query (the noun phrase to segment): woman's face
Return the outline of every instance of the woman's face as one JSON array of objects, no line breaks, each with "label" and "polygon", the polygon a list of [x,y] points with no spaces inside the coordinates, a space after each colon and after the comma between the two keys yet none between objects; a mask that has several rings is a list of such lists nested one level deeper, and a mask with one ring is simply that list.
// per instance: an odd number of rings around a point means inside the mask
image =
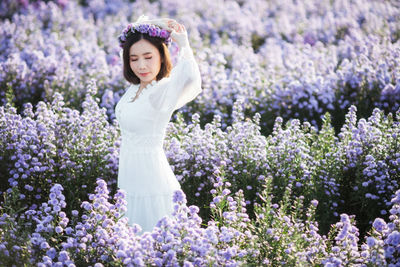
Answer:
[{"label": "woman's face", "polygon": [[144,39],[142,39],[132,45],[129,50],[130,60],[130,66],[132,70],[135,74],[140,80],[142,88],[155,79],[159,72],[161,67],[161,57],[159,52],[157,48],[148,41]]}]

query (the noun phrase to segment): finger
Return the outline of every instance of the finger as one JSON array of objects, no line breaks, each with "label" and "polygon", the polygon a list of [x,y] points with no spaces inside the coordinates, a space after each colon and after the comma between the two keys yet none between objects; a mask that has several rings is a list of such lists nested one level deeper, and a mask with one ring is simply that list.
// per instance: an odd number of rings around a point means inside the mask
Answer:
[{"label": "finger", "polygon": [[186,30],[183,24],[178,24],[177,28],[177,32],[182,33],[186,31]]},{"label": "finger", "polygon": [[169,20],[168,20],[167,24],[170,29],[175,29],[176,21],[171,19]]}]

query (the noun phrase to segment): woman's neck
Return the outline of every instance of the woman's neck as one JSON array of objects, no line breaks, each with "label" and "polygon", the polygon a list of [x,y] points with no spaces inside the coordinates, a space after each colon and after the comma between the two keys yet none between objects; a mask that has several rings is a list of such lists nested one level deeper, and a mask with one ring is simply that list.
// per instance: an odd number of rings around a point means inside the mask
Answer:
[{"label": "woman's neck", "polygon": [[143,89],[154,81],[156,81],[156,79],[151,80],[153,81],[142,82],[140,83],[139,90],[142,90]]}]

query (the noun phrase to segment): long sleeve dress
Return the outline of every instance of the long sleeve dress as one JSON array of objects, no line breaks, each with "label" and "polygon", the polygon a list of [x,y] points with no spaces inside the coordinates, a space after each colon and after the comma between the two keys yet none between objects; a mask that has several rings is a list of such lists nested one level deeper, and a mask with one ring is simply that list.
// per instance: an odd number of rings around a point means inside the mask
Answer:
[{"label": "long sleeve dress", "polygon": [[180,189],[180,185],[175,176],[167,160],[163,147],[163,142],[166,128],[174,110],[178,109],[195,98],[202,91],[200,73],[191,48],[188,44],[180,48],[176,64],[173,68],[169,76],[157,81],[153,81],[146,86],[134,102],[128,102],[136,96],[139,85],[130,85],[115,107],[116,117],[120,127],[122,139],[119,156],[118,187],[126,191],[127,211],[124,215],[128,217],[129,224],[137,223],[142,227],[142,231],[150,231],[163,216],[171,214],[173,210],[172,197],[175,190]]}]

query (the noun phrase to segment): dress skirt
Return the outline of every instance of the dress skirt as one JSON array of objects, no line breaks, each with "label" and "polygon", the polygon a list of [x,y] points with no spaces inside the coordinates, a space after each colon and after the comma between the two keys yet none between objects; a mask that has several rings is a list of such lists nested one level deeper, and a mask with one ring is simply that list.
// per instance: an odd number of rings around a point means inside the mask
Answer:
[{"label": "dress skirt", "polygon": [[127,210],[125,214],[130,224],[136,223],[140,225],[143,231],[151,231],[152,229],[163,216],[172,214],[173,208],[173,203],[172,199],[174,191],[180,189],[180,185],[175,176],[168,162],[162,146],[163,136],[146,136],[140,140],[138,138],[122,140],[123,144],[121,145],[118,187],[126,192]]}]

